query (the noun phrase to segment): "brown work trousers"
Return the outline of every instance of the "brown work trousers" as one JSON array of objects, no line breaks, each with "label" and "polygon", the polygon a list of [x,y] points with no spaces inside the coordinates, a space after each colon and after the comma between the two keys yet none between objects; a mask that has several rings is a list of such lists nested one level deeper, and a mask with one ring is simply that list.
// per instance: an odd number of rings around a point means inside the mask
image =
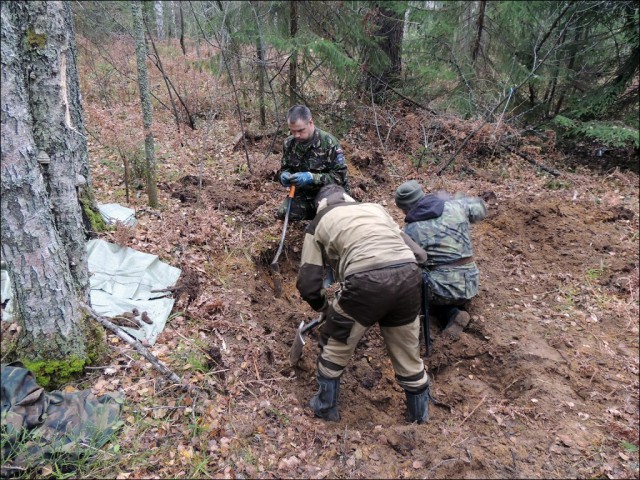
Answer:
[{"label": "brown work trousers", "polygon": [[340,376],[350,360],[359,341],[372,326],[378,323],[399,385],[407,391],[419,391],[426,387],[428,380],[420,354],[420,344],[419,337],[420,329],[419,316],[421,304],[421,284],[422,280],[420,268],[414,262],[357,273],[346,277],[341,293],[330,306],[325,323],[320,328],[320,344],[321,350],[318,360],[318,373],[327,378],[336,378]]}]

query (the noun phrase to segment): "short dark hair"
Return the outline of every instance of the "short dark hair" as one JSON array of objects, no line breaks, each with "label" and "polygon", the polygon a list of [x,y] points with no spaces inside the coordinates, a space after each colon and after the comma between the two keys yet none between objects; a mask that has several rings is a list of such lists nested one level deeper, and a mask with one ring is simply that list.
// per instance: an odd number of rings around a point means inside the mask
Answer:
[{"label": "short dark hair", "polygon": [[299,104],[300,105],[295,105],[290,108],[287,113],[287,123],[294,123],[300,120],[307,122],[311,120],[312,118],[311,112],[307,106]]},{"label": "short dark hair", "polygon": [[329,184],[322,186],[316,195],[314,199],[314,205],[316,209],[317,209],[320,202],[324,199],[329,197],[333,195],[341,195],[346,193],[345,189],[341,186],[337,184]]}]

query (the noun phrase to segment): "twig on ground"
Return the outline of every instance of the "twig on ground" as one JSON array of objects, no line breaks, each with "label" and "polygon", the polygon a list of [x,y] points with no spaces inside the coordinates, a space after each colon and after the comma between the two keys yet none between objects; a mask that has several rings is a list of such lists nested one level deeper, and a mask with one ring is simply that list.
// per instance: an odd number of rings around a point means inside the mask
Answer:
[{"label": "twig on ground", "polygon": [[102,325],[130,345],[160,371],[164,375],[172,381],[176,383],[182,383],[182,379],[167,367],[150,352],[135,338],[103,316],[98,315],[93,309],[86,305],[84,306],[92,317]]},{"label": "twig on ground", "polygon": [[257,379],[258,380],[260,380],[260,376],[256,361],[254,356],[253,361],[254,367]]},{"label": "twig on ground", "polygon": [[439,467],[447,463],[458,461],[458,459],[454,458],[450,458],[442,461],[427,470],[427,476],[426,474],[427,479],[429,477],[431,472],[435,472]]},{"label": "twig on ground", "polygon": [[105,317],[99,315],[91,308],[87,305],[82,305],[96,321],[115,334],[124,341],[131,346],[146,359],[169,380],[184,390],[190,391],[202,391],[200,388],[183,382],[182,378],[167,367],[136,339],[121,328],[111,322]]},{"label": "twig on ground", "polygon": [[241,387],[249,393],[255,398],[259,401],[259,397],[241,381],[239,379],[238,382],[240,386]]},{"label": "twig on ground", "polygon": [[475,412],[484,402],[485,401],[487,396],[485,395],[472,411],[468,414],[458,426],[462,426]]}]

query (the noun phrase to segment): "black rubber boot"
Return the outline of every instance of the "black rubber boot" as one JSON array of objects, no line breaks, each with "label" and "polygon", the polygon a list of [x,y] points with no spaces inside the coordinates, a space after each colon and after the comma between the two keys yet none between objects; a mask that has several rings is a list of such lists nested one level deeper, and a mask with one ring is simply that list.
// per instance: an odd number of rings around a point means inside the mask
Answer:
[{"label": "black rubber boot", "polygon": [[417,422],[418,424],[422,424],[428,422],[428,405],[430,397],[429,390],[429,385],[425,389],[419,392],[410,392],[405,390],[408,418],[411,423]]},{"label": "black rubber boot", "polygon": [[465,327],[469,324],[470,320],[469,314],[465,311],[453,308],[452,313],[450,315],[447,325],[444,330],[444,333],[452,337],[458,337]]},{"label": "black rubber boot", "polygon": [[340,383],[340,377],[333,379],[326,378],[317,373],[317,381],[319,386],[319,390],[312,398],[310,402],[310,406],[313,410],[316,416],[325,420],[334,421],[339,421],[340,417],[338,409],[338,402]]}]

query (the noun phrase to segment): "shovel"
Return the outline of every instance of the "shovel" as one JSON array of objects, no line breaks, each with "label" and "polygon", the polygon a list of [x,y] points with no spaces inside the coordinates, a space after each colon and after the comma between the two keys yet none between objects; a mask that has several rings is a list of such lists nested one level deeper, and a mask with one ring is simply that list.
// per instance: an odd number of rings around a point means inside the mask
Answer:
[{"label": "shovel", "polygon": [[295,192],[295,185],[291,185],[288,196],[288,201],[280,243],[274,258],[270,265],[271,269],[273,273],[275,297],[277,298],[281,296],[282,288],[281,277],[277,261],[282,251],[288,223],[291,206]]},{"label": "shovel", "polygon": [[426,356],[429,356],[431,352],[430,325],[429,308],[429,277],[427,272],[423,270],[422,277],[422,310],[423,332],[425,344]]},{"label": "shovel", "polygon": [[289,357],[290,363],[292,367],[296,366],[302,355],[302,351],[304,346],[306,342],[304,340],[302,336],[320,324],[324,322],[324,314],[322,314],[310,322],[309,324],[305,325],[304,321],[301,322],[296,333]]}]

